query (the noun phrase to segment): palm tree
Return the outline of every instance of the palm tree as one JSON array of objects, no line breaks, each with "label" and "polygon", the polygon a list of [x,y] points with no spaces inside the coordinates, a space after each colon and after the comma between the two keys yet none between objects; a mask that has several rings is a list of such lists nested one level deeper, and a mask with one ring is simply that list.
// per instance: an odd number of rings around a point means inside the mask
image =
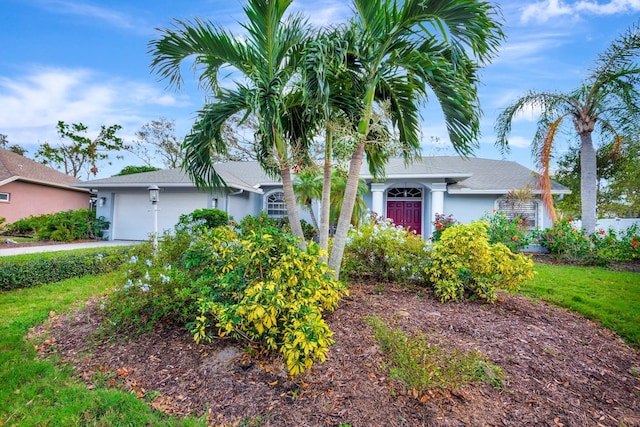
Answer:
[{"label": "palm tree", "polygon": [[315,170],[308,168],[296,175],[293,182],[293,185],[296,196],[297,203],[306,209],[310,214],[312,224],[317,231],[319,227],[313,208],[313,200],[319,200],[322,196],[322,178]]},{"label": "palm tree", "polygon": [[[289,221],[294,234],[303,238],[303,234],[293,188],[291,168],[307,161],[307,149],[314,126],[310,113],[302,104],[300,88],[296,87],[302,50],[309,37],[310,27],[300,15],[291,15],[285,20],[284,15],[292,0],[250,0],[244,9],[249,22],[242,25],[248,34],[240,37],[208,22],[196,19],[191,22],[175,21],[173,29],[161,29],[162,37],[149,43],[152,56],[152,69],[178,90],[182,82],[181,67],[185,61],[193,59],[196,69],[200,71],[199,79],[202,86],[210,91],[215,101],[204,106],[183,144],[185,153],[184,168],[197,185],[202,188],[220,188],[226,186],[214,169],[216,154],[226,154],[228,148],[223,136],[223,127],[230,118],[239,113],[245,116],[255,115],[259,123],[257,134],[257,159],[267,172],[281,177]],[[235,72],[230,74],[237,82],[239,74],[243,80],[232,89],[221,88],[219,73],[224,66]]]},{"label": "palm tree", "polygon": [[391,120],[397,131],[407,162],[419,151],[419,106],[427,97],[429,89],[434,93],[442,108],[451,142],[458,153],[468,156],[473,151],[479,131],[479,104],[477,94],[477,70],[480,64],[490,59],[504,37],[499,23],[493,18],[497,11],[488,3],[475,0],[446,0],[436,1],[406,0],[401,2],[394,0],[353,0],[356,14],[351,23],[344,31],[343,38],[348,45],[345,57],[353,77],[352,86],[357,98],[358,114],[354,115],[357,125],[358,142],[351,158],[342,208],[329,261],[329,265],[338,277],[357,193],[360,170],[365,151],[374,176],[383,169],[385,158],[376,156],[376,152],[367,148],[371,130],[370,124],[376,103],[383,100],[387,103]]},{"label": "palm tree", "polygon": [[640,68],[637,62],[640,45],[640,34],[638,26],[633,26],[611,44],[606,51],[598,56],[595,66],[577,89],[567,93],[541,92],[530,92],[519,98],[501,113],[496,121],[497,145],[508,148],[508,136],[514,116],[524,110],[532,108],[540,109],[541,113],[532,145],[532,153],[537,158],[540,169],[540,186],[543,191],[543,199],[554,221],[555,215],[550,190],[550,161],[553,145],[559,129],[567,120],[571,120],[574,129],[580,139],[580,175],[582,226],[588,234],[594,232],[596,216],[597,181],[596,153],[592,139],[593,130],[598,130],[604,139],[615,146],[620,147],[626,137],[630,137],[637,131],[640,120],[640,93],[637,86],[640,81]]}]

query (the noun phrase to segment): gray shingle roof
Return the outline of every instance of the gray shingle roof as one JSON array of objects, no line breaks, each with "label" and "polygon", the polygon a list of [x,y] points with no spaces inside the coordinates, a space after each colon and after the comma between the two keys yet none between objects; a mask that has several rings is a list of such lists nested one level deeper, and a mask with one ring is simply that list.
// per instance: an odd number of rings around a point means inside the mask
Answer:
[{"label": "gray shingle roof", "polygon": [[[472,158],[464,159],[457,156],[438,156],[436,157],[426,157],[406,166],[402,158],[391,158],[386,168],[386,178],[442,179],[449,183],[449,193],[504,193],[530,185],[531,189],[536,192],[537,173],[513,161]],[[194,185],[185,173],[178,169],[171,169],[127,175],[88,181],[75,186],[87,188],[114,187],[146,187],[153,184],[163,187],[194,187]],[[269,177],[256,162],[224,162],[214,167],[230,187],[249,191],[260,192],[260,187],[279,184],[280,180]],[[568,193],[566,187],[554,182],[552,186],[552,193]],[[368,171],[368,166],[365,161],[362,167],[362,177],[367,180],[372,178]]]},{"label": "gray shingle roof", "polygon": [[42,164],[8,150],[0,149],[0,185],[17,180],[27,181],[45,185],[67,188],[73,190],[78,191],[80,190],[69,186],[72,184],[79,183],[80,180]]},{"label": "gray shingle roof", "polygon": [[[193,183],[184,171],[180,169],[169,169],[113,177],[88,181],[75,186],[86,188],[123,187],[146,187],[153,184],[161,187],[194,187]],[[227,162],[214,165],[215,169],[225,181],[229,187],[260,193],[260,186],[277,184],[280,182],[267,176],[262,170],[257,162]]]},{"label": "gray shingle roof", "polygon": [[[446,180],[449,184],[448,189],[449,193],[506,193],[515,189],[521,189],[528,185],[534,193],[538,192],[537,187],[537,173],[513,161],[476,158],[469,158],[465,159],[457,156],[438,156],[434,157],[425,157],[405,167],[403,158],[391,158],[386,169],[388,178],[404,178],[408,177],[441,178]],[[558,183],[552,181],[552,193],[568,193],[569,189]],[[362,169],[362,177],[371,179],[366,162]]]}]

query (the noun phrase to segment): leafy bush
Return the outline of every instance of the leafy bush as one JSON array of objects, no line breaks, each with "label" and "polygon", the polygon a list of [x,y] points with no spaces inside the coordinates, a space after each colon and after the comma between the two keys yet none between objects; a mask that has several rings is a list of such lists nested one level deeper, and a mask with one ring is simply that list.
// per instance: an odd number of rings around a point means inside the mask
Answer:
[{"label": "leafy bush", "polygon": [[221,210],[213,208],[215,209],[197,209],[188,214],[184,214],[179,217],[179,223],[186,224],[202,221],[205,227],[212,228],[229,224],[229,217],[227,213]]},{"label": "leafy bush", "polygon": [[[288,218],[285,217],[276,219],[269,217],[266,212],[262,211],[258,216],[253,216],[249,215],[244,217],[239,223],[232,221],[231,225],[242,234],[244,234],[251,230],[255,230],[255,227],[274,227],[285,233],[291,233],[291,229]],[[304,236],[307,241],[311,240],[317,236],[317,230],[312,225],[301,219],[301,224]]]},{"label": "leafy bush", "polygon": [[486,221],[489,225],[488,231],[489,243],[492,244],[501,243],[508,247],[511,251],[515,252],[525,247],[529,244],[530,240],[529,234],[523,218],[517,216],[510,220],[504,212],[495,211],[491,214],[486,214],[482,216],[481,221]]},{"label": "leafy bush", "polygon": [[585,236],[584,230],[575,227],[572,218],[565,219],[563,218],[557,220],[551,228],[545,230],[540,237],[539,242],[541,246],[547,248],[551,254],[555,255],[559,259],[569,262],[593,262],[592,255],[591,242],[589,238]]},{"label": "leafy bush", "polygon": [[71,210],[50,214],[45,214],[38,216],[31,216],[19,220],[5,226],[5,234],[16,235],[30,235],[40,240],[68,241],[86,239],[96,239],[102,237],[103,231],[108,228],[109,223],[102,217],[96,218],[96,212],[90,209],[80,209],[75,211]]},{"label": "leafy bush", "polygon": [[322,316],[323,311],[335,309],[340,298],[346,291],[340,283],[331,278],[327,265],[318,261],[320,250],[317,244],[310,242],[303,252],[292,235],[281,232],[278,228],[267,225],[240,235],[227,227],[217,228],[204,235],[191,246],[185,254],[185,268],[196,273],[197,285],[202,291],[202,297],[199,301],[200,313],[190,326],[196,342],[212,340],[214,330],[221,336],[229,335],[237,338],[259,343],[269,350],[277,350],[283,354],[290,374],[296,375],[311,367],[315,360],[325,361],[332,334]]},{"label": "leafy bush", "polygon": [[382,220],[374,217],[357,228],[352,228],[349,232],[345,253],[341,270],[343,275],[349,280],[369,280],[390,282],[394,281],[399,283],[424,282],[424,270],[428,257],[428,248],[422,237],[400,226],[394,226],[391,220]]},{"label": "leafy bush", "polygon": [[69,278],[108,273],[114,271],[120,267],[126,258],[126,249],[118,249],[96,254],[64,254],[60,256],[34,259],[18,262],[4,260],[0,259],[0,290],[9,290],[29,287],[56,282]]},{"label": "leafy bush", "polygon": [[439,240],[443,232],[448,228],[455,225],[457,222],[453,217],[453,215],[446,216],[443,214],[435,213],[434,229],[432,239],[434,242]]},{"label": "leafy bush", "polygon": [[621,262],[629,261],[640,258],[640,246],[639,248],[640,235],[639,226],[635,224],[623,231],[619,233],[612,229],[606,231],[602,229],[591,234],[589,238],[592,243],[593,257],[598,264],[604,264],[612,261]]},{"label": "leafy bush", "polygon": [[278,350],[284,355],[290,374],[295,375],[312,366],[314,360],[325,360],[332,334],[322,316],[323,310],[334,310],[340,298],[346,291],[340,283],[332,279],[325,264],[318,261],[321,249],[314,243],[309,243],[306,252],[299,249],[295,238],[276,227],[275,221],[262,217],[246,217],[235,230],[228,226],[209,229],[202,219],[191,222],[183,221],[176,226],[174,235],[166,233],[155,253],[150,243],[137,247],[125,268],[126,276],[124,283],[105,304],[107,315],[107,326],[122,329],[144,330],[160,319],[187,323],[197,342],[209,340],[216,334],[259,343],[270,350]]},{"label": "leafy bush", "polygon": [[443,302],[448,301],[459,301],[466,297],[479,298],[488,302],[494,302],[497,297],[495,292],[496,288],[515,289],[524,281],[530,279],[534,276],[532,259],[522,254],[513,254],[503,243],[490,244],[488,234],[489,225],[485,222],[478,221],[468,225],[460,224],[445,230],[442,235],[440,241],[434,243],[431,254],[430,264],[426,270],[427,275],[434,288],[436,296]]}]

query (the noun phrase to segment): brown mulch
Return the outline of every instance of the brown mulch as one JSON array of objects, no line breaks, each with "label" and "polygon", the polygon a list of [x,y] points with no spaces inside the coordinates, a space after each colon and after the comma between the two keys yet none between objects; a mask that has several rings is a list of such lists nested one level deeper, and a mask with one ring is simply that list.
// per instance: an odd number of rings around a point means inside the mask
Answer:
[{"label": "brown mulch", "polygon": [[[640,353],[626,345],[610,331],[575,314],[518,296],[502,294],[494,306],[475,302],[441,304],[423,290],[407,289],[388,284],[380,294],[377,286],[355,285],[336,311],[326,317],[336,342],[331,348],[328,359],[293,381],[288,378],[277,355],[248,359],[243,348],[231,341],[222,340],[206,345],[196,345],[184,327],[164,324],[132,340],[121,337],[96,342],[90,338],[101,322],[99,301],[92,302],[86,309],[67,316],[54,316],[47,328],[47,338],[40,348],[42,355],[54,352],[73,365],[81,378],[93,387],[97,378],[109,378],[108,383],[125,388],[149,400],[156,409],[176,415],[207,415],[210,425],[237,425],[250,418],[261,417],[260,426],[338,426],[342,423],[360,426],[640,426]],[[468,350],[477,349],[505,371],[504,388],[496,389],[487,384],[471,384],[456,390],[438,390],[413,397],[385,370],[385,359],[363,317],[376,314],[396,327],[411,332],[421,331],[433,343]]]}]

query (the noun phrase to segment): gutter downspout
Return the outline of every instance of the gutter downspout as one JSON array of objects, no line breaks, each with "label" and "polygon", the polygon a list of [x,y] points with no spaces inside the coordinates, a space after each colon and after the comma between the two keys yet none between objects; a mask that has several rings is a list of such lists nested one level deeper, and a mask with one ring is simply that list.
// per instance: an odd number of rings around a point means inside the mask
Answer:
[{"label": "gutter downspout", "polygon": [[229,213],[229,205],[230,201],[229,196],[239,195],[240,194],[244,193],[244,191],[245,190],[241,189],[234,192],[227,192],[225,198],[226,199],[225,204],[225,212],[227,215],[228,217]]}]

